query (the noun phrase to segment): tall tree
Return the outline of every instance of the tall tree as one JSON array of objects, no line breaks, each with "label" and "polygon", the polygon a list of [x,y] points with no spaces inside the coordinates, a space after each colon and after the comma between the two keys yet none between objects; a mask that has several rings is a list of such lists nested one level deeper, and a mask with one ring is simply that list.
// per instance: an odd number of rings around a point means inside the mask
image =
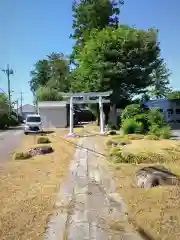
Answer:
[{"label": "tall tree", "polygon": [[75,71],[73,76],[72,89],[75,91],[79,90],[90,91],[100,91],[113,90],[113,93],[111,97],[111,103],[114,109],[117,104],[118,103],[126,98],[128,99],[131,97],[144,91],[144,89],[153,84],[152,80],[149,76],[155,68],[156,69],[160,63],[159,57],[160,53],[159,43],[157,41],[157,31],[153,29],[146,31],[137,29],[126,25],[122,25],[116,29],[109,27],[100,31],[96,31],[92,33],[90,39],[86,42],[84,47],[78,58],[79,66]]},{"label": "tall tree", "polygon": [[51,73],[51,78],[48,83],[47,85],[52,88],[60,90],[62,92],[67,92],[69,89],[70,84],[70,80],[69,71],[70,73],[69,64],[69,59],[64,54],[60,53],[54,53],[54,52],[47,56],[47,57],[50,68]]},{"label": "tall tree", "polygon": [[66,57],[61,53],[54,53],[54,52],[49,55],[47,55],[46,59],[40,60],[34,65],[34,68],[32,72],[31,70],[31,79],[29,83],[30,85],[31,91],[35,94],[38,89],[38,88],[46,86],[51,88],[56,89],[62,92],[70,90],[69,89],[70,82],[69,71],[69,61],[67,57]]},{"label": "tall tree", "polygon": [[170,72],[163,60],[161,60],[159,66],[155,69],[153,71],[150,77],[152,77],[153,85],[154,85],[151,91],[150,92],[152,97],[156,97],[154,98],[159,99],[163,97],[167,97],[167,96],[171,89],[170,90],[169,81]]},{"label": "tall tree", "polygon": [[74,33],[70,36],[75,40],[75,44],[73,50],[72,58],[75,59],[78,54],[82,49],[85,43],[88,39],[92,30],[97,29],[101,30],[107,26],[113,26],[117,27],[118,25],[118,17],[120,12],[120,8],[119,7],[125,2],[122,0],[82,0],[78,1],[74,0],[72,7],[73,15],[74,21],[73,19],[73,24],[72,28],[74,29]]},{"label": "tall tree", "polygon": [[31,91],[32,91],[34,95],[36,91],[40,86],[45,86],[48,82],[50,80],[51,74],[50,67],[47,59],[42,59],[44,60],[40,60],[34,65],[34,69],[33,69],[30,74],[31,78],[30,83],[29,81]]}]

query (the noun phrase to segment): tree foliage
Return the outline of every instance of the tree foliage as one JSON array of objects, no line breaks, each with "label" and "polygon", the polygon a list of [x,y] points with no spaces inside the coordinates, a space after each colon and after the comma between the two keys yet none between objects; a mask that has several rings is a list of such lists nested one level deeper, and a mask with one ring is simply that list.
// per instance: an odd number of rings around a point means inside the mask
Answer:
[{"label": "tree foliage", "polygon": [[45,86],[48,82],[50,79],[50,67],[47,59],[42,59],[44,60],[40,60],[34,65],[34,69],[33,69],[30,74],[31,78],[30,83],[29,81],[31,91],[34,93],[40,86]]},{"label": "tree foliage", "polygon": [[48,87],[46,86],[42,86],[38,88],[36,92],[36,100],[39,101],[59,101],[63,100],[63,98],[60,93],[59,93],[57,89]]},{"label": "tree foliage", "polygon": [[73,27],[74,32],[71,36],[75,41],[72,57],[76,59],[77,56],[82,49],[86,41],[88,40],[92,30],[96,29],[101,30],[107,26],[112,26],[117,27],[118,25],[118,18],[120,11],[120,6],[125,1],[121,0],[80,0],[80,2],[76,0],[74,0],[72,7],[73,15],[73,24],[72,29]]},{"label": "tree foliage", "polygon": [[170,91],[169,82],[169,78],[170,74],[169,70],[164,62],[163,63],[162,59],[159,65],[156,69],[154,69],[151,75],[153,83],[153,88],[150,92],[152,97],[155,97],[157,99],[164,98],[162,97],[167,97],[167,96]]},{"label": "tree foliage", "polygon": [[9,104],[8,98],[4,93],[0,93],[0,113],[8,112],[8,108]]},{"label": "tree foliage", "polygon": [[173,91],[168,94],[168,98],[169,100],[180,99],[180,91]]},{"label": "tree foliage", "polygon": [[153,70],[157,68],[160,63],[159,57],[160,53],[159,43],[157,41],[157,32],[153,29],[149,29],[148,31],[140,30],[126,25],[122,25],[117,28],[110,27],[106,28],[101,31],[96,31],[92,32],[90,39],[86,42],[84,47],[78,58],[79,65],[74,72],[73,75],[72,89],[75,91],[102,91],[113,90],[111,102],[116,104],[121,99],[128,99],[136,94],[140,93],[147,87],[153,84],[152,80],[149,76]]},{"label": "tree foliage", "polygon": [[51,53],[49,56],[48,54],[46,59],[40,60],[34,65],[34,69],[31,72],[31,79],[29,83],[30,85],[31,90],[35,95],[35,93],[38,89],[40,87],[46,86],[52,88],[57,89],[62,92],[70,90],[69,89],[69,62],[67,58],[61,53]]},{"label": "tree foliage", "polygon": [[61,53],[52,53],[52,54],[47,56],[49,65],[50,67],[50,75],[51,77],[47,84],[49,87],[57,89],[61,91],[62,92],[67,92],[69,89],[70,81],[69,74],[70,70],[69,69],[69,62],[68,58]]}]

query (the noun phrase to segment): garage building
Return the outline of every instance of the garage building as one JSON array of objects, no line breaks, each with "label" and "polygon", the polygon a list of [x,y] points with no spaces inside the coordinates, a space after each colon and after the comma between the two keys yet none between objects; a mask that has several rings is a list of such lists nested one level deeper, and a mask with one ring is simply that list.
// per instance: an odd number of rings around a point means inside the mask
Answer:
[{"label": "garage building", "polygon": [[43,124],[43,128],[62,128],[67,127],[68,118],[67,113],[67,102],[65,101],[41,101],[43,102],[38,102],[38,113],[41,116]]}]

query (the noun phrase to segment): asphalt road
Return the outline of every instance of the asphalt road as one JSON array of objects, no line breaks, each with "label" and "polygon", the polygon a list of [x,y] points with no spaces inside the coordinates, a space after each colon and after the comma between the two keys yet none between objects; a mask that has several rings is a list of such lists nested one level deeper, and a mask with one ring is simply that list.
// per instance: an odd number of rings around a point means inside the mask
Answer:
[{"label": "asphalt road", "polygon": [[11,159],[11,155],[12,153],[19,144],[23,133],[23,126],[17,126],[19,127],[9,129],[9,130],[4,131],[0,131],[0,163],[4,163],[10,160]]},{"label": "asphalt road", "polygon": [[179,129],[177,130],[172,130],[172,139],[179,140],[180,140],[180,130]]}]

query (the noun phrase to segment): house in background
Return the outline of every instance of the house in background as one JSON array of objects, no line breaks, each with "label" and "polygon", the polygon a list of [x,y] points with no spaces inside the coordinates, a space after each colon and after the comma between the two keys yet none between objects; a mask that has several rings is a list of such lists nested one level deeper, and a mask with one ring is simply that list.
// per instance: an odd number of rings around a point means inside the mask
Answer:
[{"label": "house in background", "polygon": [[28,104],[26,104],[21,107],[23,108],[19,107],[18,109],[18,113],[21,117],[22,116],[23,119],[26,119],[26,116],[30,114],[37,114],[37,111],[35,106]]},{"label": "house in background", "polygon": [[144,102],[144,105],[147,107],[151,108],[155,107],[160,109],[160,110],[164,116],[165,121],[169,123],[175,123],[173,122],[180,123],[180,99],[169,100],[167,99],[158,99],[156,100],[151,100]]}]

